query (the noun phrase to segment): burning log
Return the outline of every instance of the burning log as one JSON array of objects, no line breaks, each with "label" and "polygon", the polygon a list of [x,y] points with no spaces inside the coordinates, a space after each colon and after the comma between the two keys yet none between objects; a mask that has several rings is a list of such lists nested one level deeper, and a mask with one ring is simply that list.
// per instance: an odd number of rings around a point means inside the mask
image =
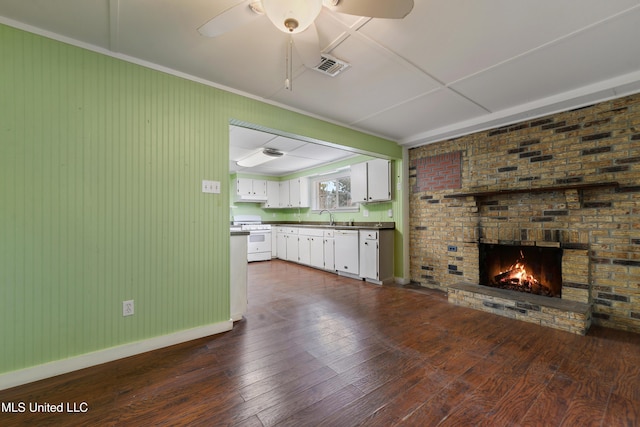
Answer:
[{"label": "burning log", "polygon": [[494,279],[497,282],[495,283],[500,283],[504,281],[508,281],[512,274],[513,274],[513,270],[508,270],[506,271],[501,273],[495,276]]},{"label": "burning log", "polygon": [[541,292],[542,286],[538,280],[525,269],[524,256],[520,251],[520,258],[505,271],[498,274],[494,277],[495,284],[499,287],[518,290],[540,294]]}]

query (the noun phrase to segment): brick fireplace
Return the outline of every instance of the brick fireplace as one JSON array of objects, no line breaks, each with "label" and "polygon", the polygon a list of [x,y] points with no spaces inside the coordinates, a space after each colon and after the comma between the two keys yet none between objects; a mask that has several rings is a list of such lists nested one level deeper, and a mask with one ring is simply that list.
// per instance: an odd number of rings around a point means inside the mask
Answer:
[{"label": "brick fireplace", "polygon": [[[591,323],[615,328],[640,332],[640,94],[575,110],[416,148],[410,150],[410,213],[411,279],[424,287],[447,289],[451,302],[576,333],[586,333]],[[481,245],[497,245],[555,249],[561,252],[561,294],[554,297],[543,296],[481,286]]]}]

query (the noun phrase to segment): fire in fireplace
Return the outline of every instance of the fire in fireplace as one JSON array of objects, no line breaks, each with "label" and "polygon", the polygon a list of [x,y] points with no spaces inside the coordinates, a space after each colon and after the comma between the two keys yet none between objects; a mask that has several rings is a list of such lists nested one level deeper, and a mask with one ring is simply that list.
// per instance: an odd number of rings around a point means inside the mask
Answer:
[{"label": "fire in fireplace", "polygon": [[556,297],[561,297],[562,279],[561,267],[562,249],[545,247],[489,244],[479,244],[480,284],[482,285],[547,296]]}]

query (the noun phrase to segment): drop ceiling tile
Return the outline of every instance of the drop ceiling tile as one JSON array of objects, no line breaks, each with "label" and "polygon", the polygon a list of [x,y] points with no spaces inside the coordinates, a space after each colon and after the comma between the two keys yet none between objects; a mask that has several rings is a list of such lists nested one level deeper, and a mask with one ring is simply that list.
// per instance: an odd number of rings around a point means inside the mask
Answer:
[{"label": "drop ceiling tile", "polygon": [[[530,102],[636,71],[640,68],[640,24],[640,8],[636,8],[633,12],[625,14],[550,45],[452,85],[455,90],[493,111],[497,111]],[[612,40],[616,40],[614,49],[612,49]]]},{"label": "drop ceiling tile", "polygon": [[315,166],[319,163],[314,160],[295,157],[293,156],[285,156],[252,168],[249,170],[243,171],[248,173],[263,174],[278,176],[289,174],[301,170],[310,168]]},{"label": "drop ceiling tile", "polygon": [[457,2],[429,0],[415,0],[414,10],[403,20],[389,20],[373,19],[359,31],[389,48],[446,84],[456,81],[571,33],[638,4],[637,0],[562,0],[510,1],[494,0]]},{"label": "drop ceiling tile", "polygon": [[425,129],[437,129],[451,124],[487,114],[487,111],[455,93],[447,89],[441,89],[389,109],[380,114],[373,115],[361,121],[354,123],[355,126],[371,129],[382,135],[387,135],[390,139],[401,140],[407,135],[411,136],[421,133]]},{"label": "drop ceiling tile", "polygon": [[230,126],[230,144],[234,147],[247,149],[251,151],[256,149],[277,138],[277,136],[267,133],[252,129],[236,126]]},{"label": "drop ceiling tile", "polygon": [[282,90],[273,95],[274,100],[316,113],[322,116],[346,122],[353,122],[387,108],[392,105],[439,87],[437,83],[410,65],[397,60],[381,50],[372,47],[370,43],[355,36],[351,36],[330,53],[332,55],[351,64],[350,68],[333,78],[311,70],[305,70],[293,80],[293,92]]},{"label": "drop ceiling tile", "polygon": [[322,162],[329,161],[336,161],[336,160],[352,156],[353,153],[338,149],[317,144],[309,143],[289,153],[293,156],[301,158],[312,159],[318,160]]},{"label": "drop ceiling tile", "polygon": [[281,136],[277,136],[269,141],[265,146],[267,147],[276,149],[287,153],[297,149],[307,144],[303,141],[296,139]]},{"label": "drop ceiling tile", "polygon": [[236,161],[237,161],[247,156],[257,150],[253,149],[249,149],[238,147],[239,146],[230,145],[229,150],[229,156],[231,160]]}]

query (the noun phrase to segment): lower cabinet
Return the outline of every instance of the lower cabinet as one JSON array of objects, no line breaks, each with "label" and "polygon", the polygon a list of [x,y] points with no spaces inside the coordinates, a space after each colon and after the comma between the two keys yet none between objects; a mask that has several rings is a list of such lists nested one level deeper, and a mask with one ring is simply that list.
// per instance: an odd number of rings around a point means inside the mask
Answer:
[{"label": "lower cabinet", "polygon": [[299,262],[298,235],[298,228],[292,227],[278,227],[276,235],[277,243],[276,241],[277,251],[277,258],[284,260]]},{"label": "lower cabinet", "polygon": [[276,230],[277,258],[329,271],[334,271],[355,278],[360,278],[372,283],[380,284],[394,282],[394,229],[386,229],[357,230],[351,229],[341,230],[313,228],[312,227],[278,226]]},{"label": "lower cabinet", "polygon": [[286,230],[285,232],[286,227],[276,227],[276,257],[285,260],[286,258]]},{"label": "lower cabinet", "polygon": [[359,243],[359,249],[360,277],[370,282],[378,284],[393,282],[394,242],[394,237],[393,230],[388,230],[360,230]]},{"label": "lower cabinet", "polygon": [[325,230],[323,237],[323,258],[324,264],[323,269],[331,271],[335,271],[335,247],[334,230]]},{"label": "lower cabinet", "polygon": [[322,229],[306,228],[299,228],[299,263],[321,269],[325,268],[323,240],[324,232]]},{"label": "lower cabinet", "polygon": [[277,231],[279,227],[272,227],[271,234],[271,243],[272,241],[271,256],[273,258],[277,258],[277,249],[278,251],[277,244]]},{"label": "lower cabinet", "polygon": [[287,227],[286,236],[286,260],[290,261],[299,262],[299,241],[298,230],[297,228]]},{"label": "lower cabinet", "polygon": [[309,265],[316,268],[323,269],[325,264],[324,257],[324,251],[323,236],[324,234],[322,230],[317,230],[318,232],[316,235],[310,236],[310,256]]}]

